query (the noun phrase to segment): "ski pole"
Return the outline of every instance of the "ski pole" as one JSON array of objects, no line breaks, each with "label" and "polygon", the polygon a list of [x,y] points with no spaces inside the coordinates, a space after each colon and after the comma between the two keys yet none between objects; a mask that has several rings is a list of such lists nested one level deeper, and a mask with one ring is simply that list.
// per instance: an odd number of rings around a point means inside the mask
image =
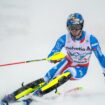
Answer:
[{"label": "ski pole", "polygon": [[38,59],[32,60],[22,61],[10,63],[4,64],[0,64],[0,67],[13,65],[20,64],[28,63],[33,62],[46,60],[46,58],[42,58],[44,59]]},{"label": "ski pole", "polygon": [[34,62],[43,61],[48,60],[46,61],[55,60],[59,60],[64,58],[65,56],[66,55],[61,52],[58,52],[52,55],[52,56],[47,58],[37,59],[32,60],[22,61],[10,63],[4,64],[0,64],[0,67],[13,65],[22,64]]}]

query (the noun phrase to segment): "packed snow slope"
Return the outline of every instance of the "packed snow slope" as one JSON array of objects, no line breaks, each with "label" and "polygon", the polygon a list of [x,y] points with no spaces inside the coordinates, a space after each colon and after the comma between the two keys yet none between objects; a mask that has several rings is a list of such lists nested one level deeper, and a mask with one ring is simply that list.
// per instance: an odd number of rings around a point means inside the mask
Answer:
[{"label": "packed snow slope", "polygon": [[[105,54],[105,43],[104,38],[105,38],[104,34],[105,23],[104,25],[105,17],[105,5],[104,7],[105,1],[103,0],[90,0],[92,1],[84,0],[0,0],[0,64],[15,62],[42,58],[47,57],[48,53],[49,53],[58,37],[59,37],[67,32],[66,27],[66,21],[67,17],[70,13],[77,12],[81,13],[85,19],[85,23],[84,30],[88,31],[94,34],[98,39],[100,43],[101,48],[104,54]],[[83,79],[76,81],[69,81],[59,88],[59,91],[62,92],[66,91],[71,88],[79,86],[82,86],[83,88],[80,93],[75,93],[66,95],[66,96],[62,95],[58,97],[53,92],[45,96],[45,98],[39,99],[37,99],[42,101],[38,102],[37,101],[37,105],[43,105],[43,103],[47,105],[60,105],[58,104],[65,105],[105,105],[105,100],[104,102],[105,94],[105,77],[103,77],[102,73],[102,69],[99,64],[93,53],[91,60],[89,69],[87,74]],[[45,74],[50,68],[54,66],[54,64],[50,64],[50,63],[46,61],[41,61],[43,62],[36,62],[25,64],[16,65],[12,66],[0,67],[0,97],[4,96],[4,95],[12,92],[20,87],[22,82],[26,83],[25,84],[37,79],[45,75]],[[19,105],[19,103],[15,103],[15,105]],[[36,104],[33,101],[32,105]],[[52,95],[56,97],[57,98],[53,98]]]}]

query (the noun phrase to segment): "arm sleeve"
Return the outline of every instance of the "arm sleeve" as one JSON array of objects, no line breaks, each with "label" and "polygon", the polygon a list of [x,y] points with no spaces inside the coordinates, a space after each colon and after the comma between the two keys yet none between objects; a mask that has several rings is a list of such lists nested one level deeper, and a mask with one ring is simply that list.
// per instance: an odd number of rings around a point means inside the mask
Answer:
[{"label": "arm sleeve", "polygon": [[61,36],[58,40],[57,40],[55,45],[48,56],[48,57],[53,55],[54,53],[59,52],[60,52],[65,45],[66,39],[66,35]]},{"label": "arm sleeve", "polygon": [[101,48],[97,39],[92,35],[91,34],[90,40],[91,46],[94,53],[98,60],[100,64],[104,70],[105,72],[105,57],[101,50]]}]

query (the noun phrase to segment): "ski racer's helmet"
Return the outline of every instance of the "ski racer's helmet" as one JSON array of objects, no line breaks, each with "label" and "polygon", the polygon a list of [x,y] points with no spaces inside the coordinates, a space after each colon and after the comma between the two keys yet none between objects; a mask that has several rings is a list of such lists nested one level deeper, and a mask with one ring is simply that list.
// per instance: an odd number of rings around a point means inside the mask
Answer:
[{"label": "ski racer's helmet", "polygon": [[67,20],[67,29],[70,30],[82,30],[84,24],[84,20],[81,14],[79,13],[72,13],[74,14],[70,14]]}]

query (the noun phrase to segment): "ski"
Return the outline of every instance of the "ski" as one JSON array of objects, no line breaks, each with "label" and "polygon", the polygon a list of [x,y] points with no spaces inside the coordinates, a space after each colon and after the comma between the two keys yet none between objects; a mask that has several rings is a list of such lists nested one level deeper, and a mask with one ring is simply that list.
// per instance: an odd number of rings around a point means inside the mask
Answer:
[{"label": "ski", "polygon": [[[40,102],[42,98],[42,97],[38,97],[30,95],[32,96],[30,98],[17,100],[13,102],[8,102],[10,103],[6,102],[1,102],[1,105],[10,105],[12,103],[23,103],[23,105],[29,105],[33,102]],[[59,92],[56,88],[55,93],[56,94],[59,95],[58,96],[58,97],[61,96],[65,96],[74,92],[74,93],[79,91],[83,90],[83,87],[77,86],[78,87],[71,88],[64,92]],[[57,95],[54,95],[53,98],[53,99],[58,99],[57,98],[56,96]],[[49,95],[49,98],[45,98],[45,99],[46,102],[46,99],[50,99],[51,98],[52,100],[52,96],[50,97]],[[56,98],[54,98],[55,97],[56,97]],[[43,98],[43,99],[44,99],[44,98]]]},{"label": "ski", "polygon": [[73,92],[77,92],[83,90],[83,87],[78,86],[78,87],[73,88],[68,90],[63,93],[65,95],[69,94]]},{"label": "ski", "polygon": [[[6,96],[2,99],[2,105],[8,105],[8,103],[11,103],[20,102],[20,100],[25,96],[26,96],[32,93],[34,95],[37,97],[40,97],[47,94],[48,93],[54,90],[56,90],[55,94],[56,93],[57,95],[58,91],[57,93],[57,88],[64,84],[66,82],[70,79],[71,75],[69,72],[65,72],[67,73],[64,73],[61,75],[53,79],[48,83],[45,83],[43,79],[44,78],[41,78],[25,85],[22,83],[22,87],[18,89],[12,93]],[[23,100],[21,102],[25,103],[25,105],[29,105],[33,100],[28,98],[29,99]],[[80,89],[80,87],[76,88],[69,90],[63,94],[70,93],[71,91],[75,91]]]},{"label": "ski", "polygon": [[56,88],[55,93],[56,94],[61,95],[65,95],[70,94],[76,92],[78,92],[84,89],[82,88],[84,87],[78,86],[77,87],[71,88],[64,92],[59,92]]}]

